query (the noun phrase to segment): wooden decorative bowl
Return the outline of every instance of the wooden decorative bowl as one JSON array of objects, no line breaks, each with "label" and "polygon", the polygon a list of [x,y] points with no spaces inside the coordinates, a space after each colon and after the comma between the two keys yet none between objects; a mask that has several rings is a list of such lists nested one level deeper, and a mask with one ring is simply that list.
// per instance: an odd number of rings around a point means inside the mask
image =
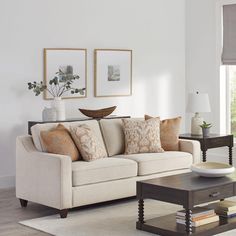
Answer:
[{"label": "wooden decorative bowl", "polygon": [[223,163],[211,162],[203,162],[201,163],[195,164],[191,166],[191,170],[201,176],[206,177],[222,177],[232,173],[236,170],[235,169],[233,166]]},{"label": "wooden decorative bowl", "polygon": [[111,114],[116,108],[116,106],[112,106],[114,107],[110,107],[96,110],[91,110],[83,109],[79,108],[79,111],[86,116],[94,118],[102,118],[107,116]]}]

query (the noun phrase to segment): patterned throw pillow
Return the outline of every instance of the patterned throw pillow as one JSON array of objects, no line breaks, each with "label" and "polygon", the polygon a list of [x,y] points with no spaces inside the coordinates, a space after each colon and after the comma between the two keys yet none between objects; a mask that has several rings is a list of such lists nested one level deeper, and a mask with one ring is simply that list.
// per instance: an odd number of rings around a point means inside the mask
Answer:
[{"label": "patterned throw pillow", "polygon": [[107,154],[105,148],[101,144],[95,134],[90,128],[87,124],[83,124],[82,125],[74,127],[70,127],[70,131],[73,139],[82,156],[83,160],[87,161],[91,161],[102,158],[107,157]]},{"label": "patterned throw pillow", "polygon": [[[162,120],[160,124],[160,136],[162,148],[166,151],[179,151],[179,134],[181,122],[181,117],[177,117],[175,118]],[[153,117],[146,115],[145,116],[145,120],[152,119]]]},{"label": "patterned throw pillow", "polygon": [[161,146],[160,139],[160,122],[159,118],[155,118],[144,121],[146,120],[128,119],[122,119],[123,124],[123,128],[125,136],[125,154],[146,153],[153,153],[162,152],[164,151]]},{"label": "patterned throw pillow", "polygon": [[61,123],[57,127],[49,131],[41,131],[40,134],[42,140],[47,152],[56,154],[67,155],[71,157],[72,161],[76,161],[80,159],[80,156],[77,148],[73,141],[69,132]]}]

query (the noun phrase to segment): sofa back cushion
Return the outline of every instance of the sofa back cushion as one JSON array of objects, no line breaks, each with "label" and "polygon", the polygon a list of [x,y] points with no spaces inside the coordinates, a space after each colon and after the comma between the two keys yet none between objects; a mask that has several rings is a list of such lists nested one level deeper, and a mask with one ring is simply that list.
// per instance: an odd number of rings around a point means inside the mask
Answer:
[{"label": "sofa back cushion", "polygon": [[77,126],[83,124],[84,124],[88,125],[91,129],[95,133],[101,144],[102,145],[105,147],[99,125],[97,121],[98,120],[83,120],[85,121],[66,122],[47,123],[41,124],[37,124],[31,127],[32,139],[33,137],[34,144],[37,149],[37,150],[41,151],[46,152],[46,149],[41,139],[40,134],[41,131],[48,131],[57,127],[58,123],[60,123],[66,127],[68,130],[70,127]]},{"label": "sofa back cushion", "polygon": [[105,144],[108,154],[108,156],[112,156],[116,155],[123,154],[125,150],[125,138],[122,126],[122,120],[120,119],[101,119],[100,122],[101,131],[104,139]]}]

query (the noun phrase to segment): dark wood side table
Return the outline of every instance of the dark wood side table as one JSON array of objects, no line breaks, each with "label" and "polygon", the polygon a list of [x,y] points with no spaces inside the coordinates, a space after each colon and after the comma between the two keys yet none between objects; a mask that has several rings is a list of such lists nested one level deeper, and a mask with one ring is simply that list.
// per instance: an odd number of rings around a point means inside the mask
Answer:
[{"label": "dark wood side table", "polygon": [[[236,228],[236,217],[227,219],[228,218],[220,217],[220,221],[208,224],[198,227],[192,227],[192,222],[191,217],[194,206],[231,197],[236,195],[236,172],[226,177],[218,178],[206,178],[200,177],[193,173],[184,173],[186,174],[181,174],[164,177],[143,181],[137,181],[137,188],[138,210],[138,220],[136,224],[137,229],[164,236],[210,236]],[[185,210],[185,225],[176,224],[176,213],[151,219],[145,219],[144,214],[144,199],[152,199],[175,204],[182,205]]]},{"label": "dark wood side table", "polygon": [[[31,135],[31,127],[36,124],[53,123],[71,122],[80,121],[88,120],[92,120],[94,118],[85,117],[84,118],[80,118],[68,119],[61,121],[28,121],[28,134]],[[117,119],[126,118],[130,118],[130,116],[119,116],[111,115],[113,116],[108,116],[101,119]],[[96,118],[96,120],[100,120],[100,118]]]},{"label": "dark wood side table", "polygon": [[201,135],[182,134],[178,137],[181,139],[183,139],[196,140],[200,142],[201,150],[202,152],[203,162],[206,162],[207,159],[206,154],[207,150],[213,148],[228,146],[229,150],[229,164],[232,165],[233,165],[232,154],[232,149],[234,144],[234,140],[233,135],[229,135],[213,134],[208,135],[210,136],[204,137]]}]

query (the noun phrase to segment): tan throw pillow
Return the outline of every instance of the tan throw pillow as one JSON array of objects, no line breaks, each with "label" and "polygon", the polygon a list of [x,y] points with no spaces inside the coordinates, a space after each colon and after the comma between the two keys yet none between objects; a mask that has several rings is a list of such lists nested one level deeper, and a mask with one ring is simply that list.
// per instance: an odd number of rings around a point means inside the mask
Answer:
[{"label": "tan throw pillow", "polygon": [[47,152],[56,154],[67,155],[71,157],[72,161],[76,161],[80,159],[79,152],[76,146],[73,141],[69,132],[61,123],[57,127],[49,131],[41,131],[40,134],[42,140]]},{"label": "tan throw pillow", "polygon": [[83,124],[82,125],[74,127],[70,127],[70,132],[74,141],[82,156],[83,160],[87,161],[91,161],[102,158],[107,157],[107,155],[106,151],[104,147],[99,141],[95,134],[90,128],[87,124]]},{"label": "tan throw pillow", "polygon": [[146,153],[154,153],[161,152],[165,151],[161,148],[160,137],[160,119],[158,118],[155,118],[144,121],[146,120],[128,119],[122,119],[123,124],[123,128],[125,136],[125,154]]},{"label": "tan throw pillow", "polygon": [[[179,151],[179,134],[181,122],[182,117],[177,117],[175,118],[162,120],[160,124],[160,136],[162,148],[166,151]],[[153,117],[146,115],[145,116],[145,120],[147,120],[153,118]]]}]

